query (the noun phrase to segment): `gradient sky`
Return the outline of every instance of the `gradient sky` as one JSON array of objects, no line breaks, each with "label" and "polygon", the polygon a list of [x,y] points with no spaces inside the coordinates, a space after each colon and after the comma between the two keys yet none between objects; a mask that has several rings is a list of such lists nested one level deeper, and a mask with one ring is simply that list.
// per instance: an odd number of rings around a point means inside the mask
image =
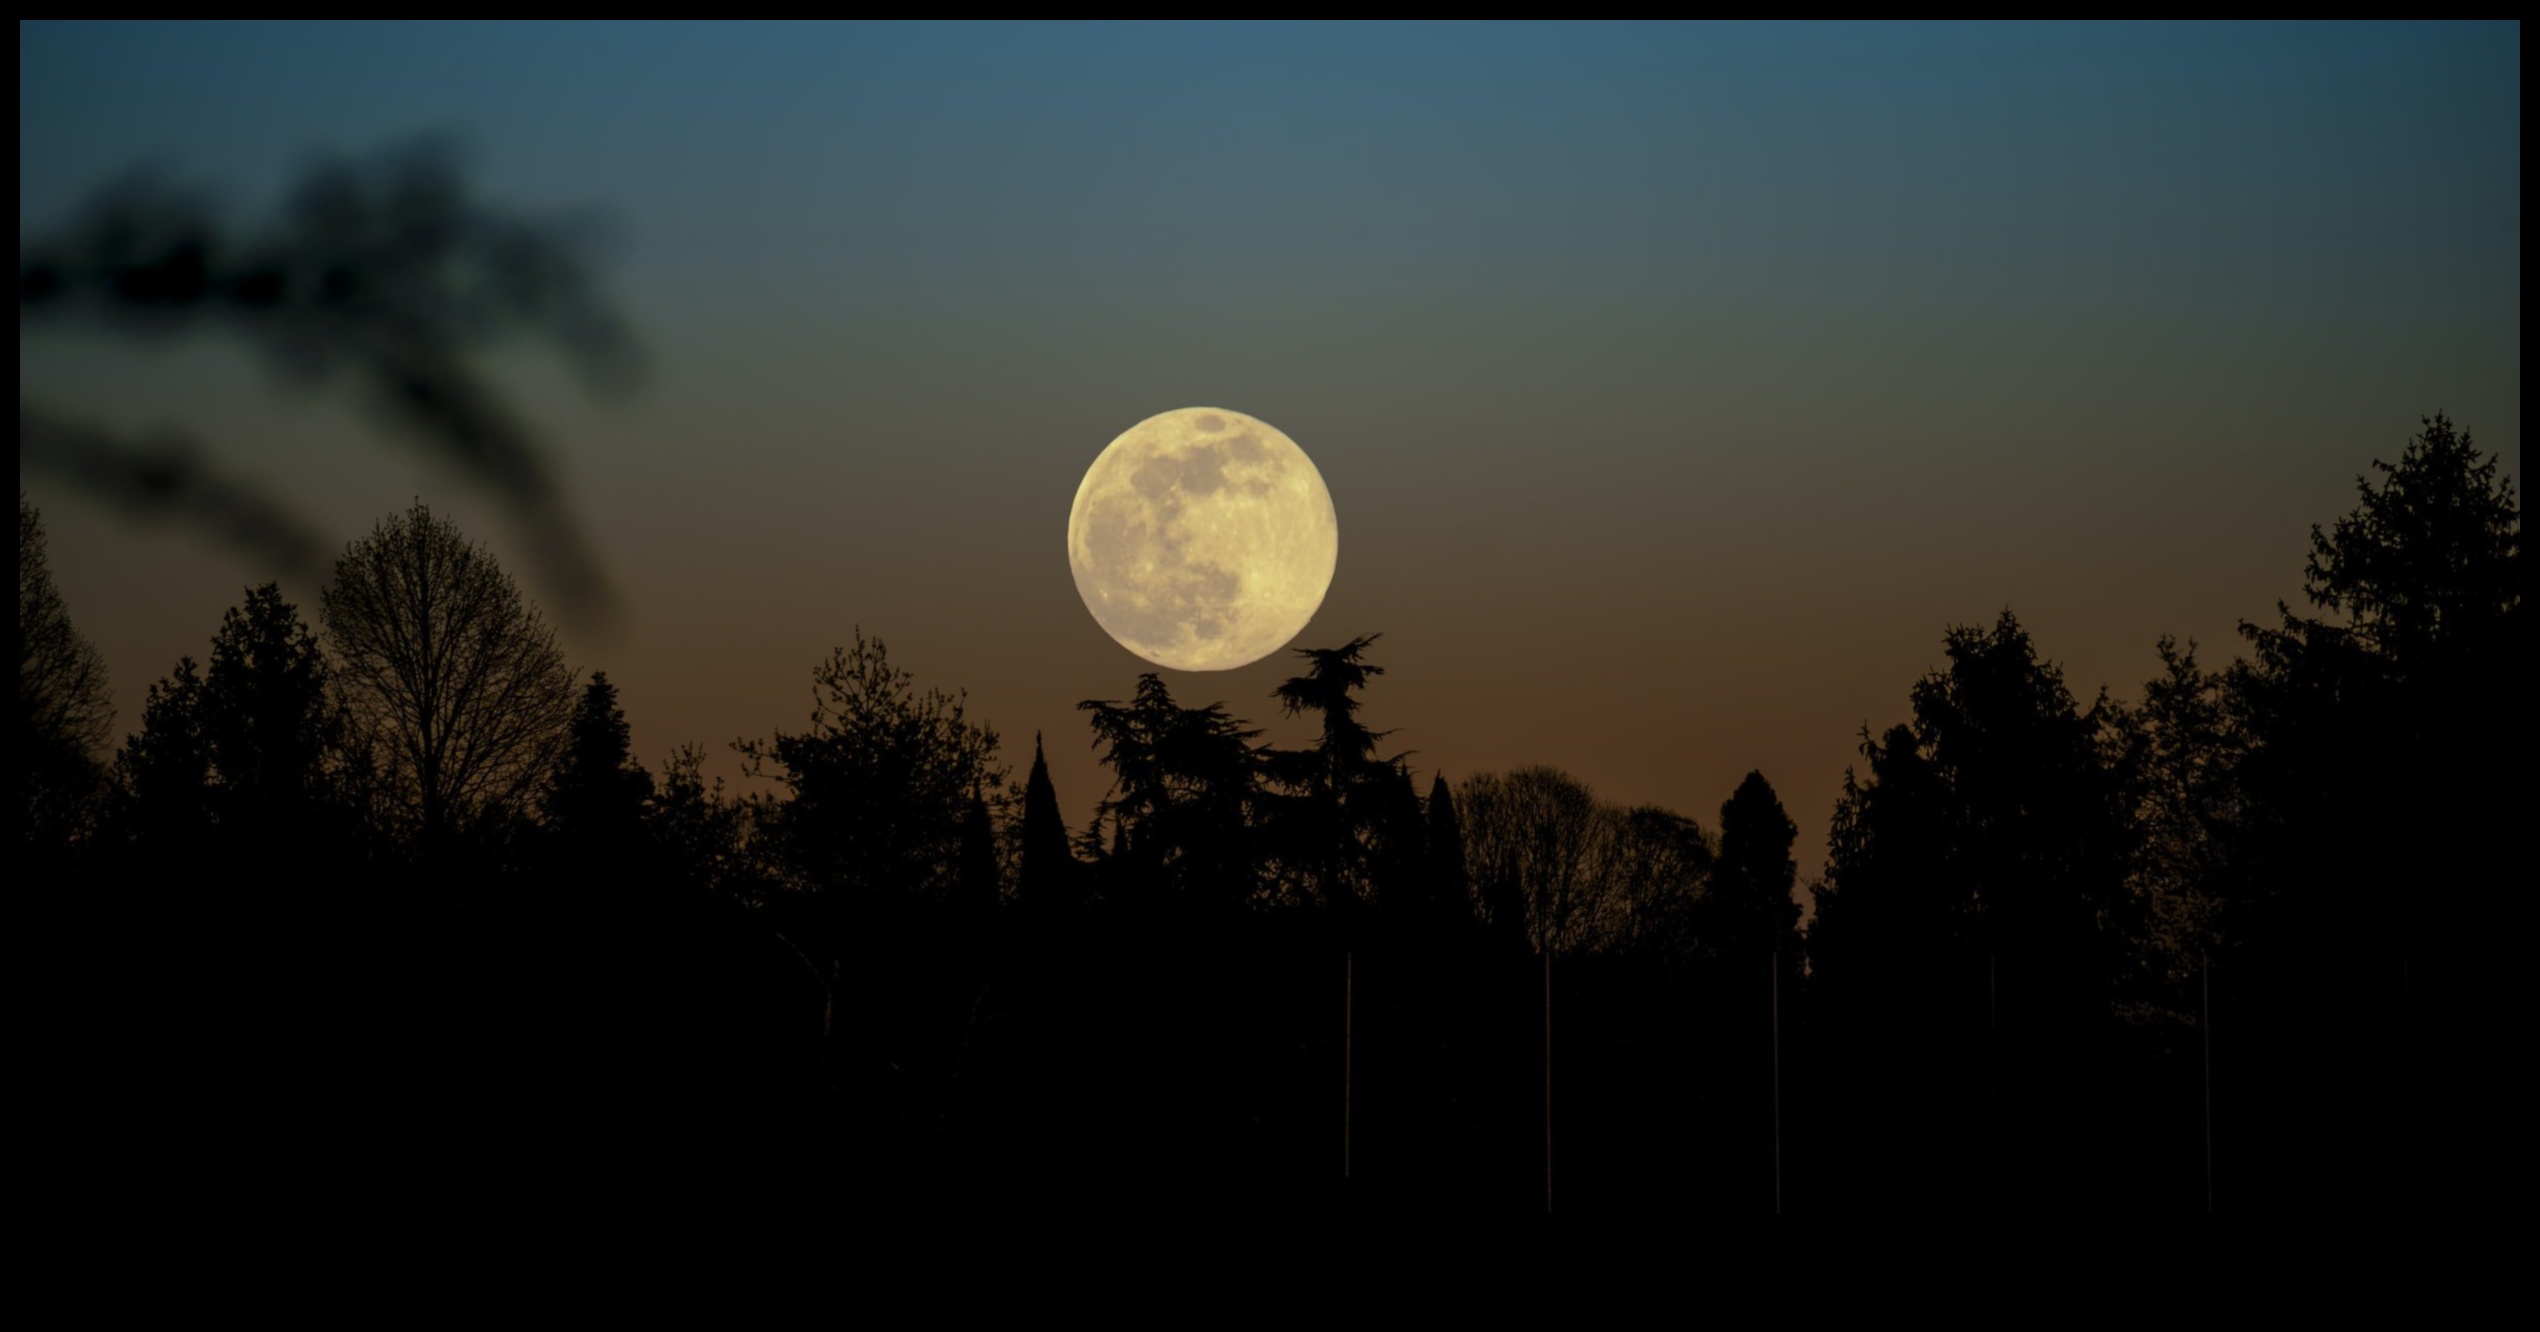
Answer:
[{"label": "gradient sky", "polygon": [[[1115,433],[1158,410],[1205,403],[1253,413],[1294,436],[1326,475],[1342,522],[1339,574],[1304,643],[1383,631],[1367,714],[1427,775],[1550,762],[1619,801],[1668,803],[1709,823],[1741,774],[1761,767],[1798,819],[1809,873],[1860,728],[1899,720],[1946,627],[2014,609],[2079,692],[2134,696],[2164,632],[2231,653],[2234,623],[2298,596],[2308,530],[2352,506],[2354,477],[2440,407],[2521,478],[2519,26],[526,26],[21,24],[21,236],[56,225],[117,174],[150,163],[254,220],[311,156],[455,132],[487,197],[527,212],[603,209],[616,238],[606,276],[657,365],[644,394],[596,404],[536,348],[495,364],[549,439],[629,609],[614,631],[568,634],[572,660],[620,682],[642,757],[803,723],[812,664],[861,625],[926,684],[965,688],[1020,767],[1043,729],[1063,805],[1081,823],[1103,784],[1076,701],[1127,695],[1144,664],[1108,640],[1076,598],[1063,541],[1077,479]],[[188,428],[229,468],[290,496],[349,540],[418,493],[506,552],[493,504],[402,450],[341,398],[286,393],[243,348],[216,341],[147,346],[49,330],[21,338],[21,394],[99,425]],[[58,584],[112,670],[120,720],[264,570],[21,475],[47,517]],[[1178,696],[1270,722],[1279,662],[1168,680]]]}]

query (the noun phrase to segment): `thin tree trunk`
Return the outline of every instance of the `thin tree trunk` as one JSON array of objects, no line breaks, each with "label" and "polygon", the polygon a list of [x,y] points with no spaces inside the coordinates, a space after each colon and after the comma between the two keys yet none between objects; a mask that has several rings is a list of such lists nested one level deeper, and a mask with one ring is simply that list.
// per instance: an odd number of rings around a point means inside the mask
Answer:
[{"label": "thin tree trunk", "polygon": [[1345,1182],[1351,1178],[1353,1162],[1354,1098],[1354,949],[1345,953],[1345,963],[1343,1127],[1342,1175]]},{"label": "thin tree trunk", "polygon": [[2212,1084],[2212,1033],[2210,983],[2211,962],[2209,956],[2200,960],[2200,1029],[2202,1048],[2202,1075],[2201,1079],[2204,1163],[2205,1209],[2209,1216],[2214,1212],[2214,1162]]},{"label": "thin tree trunk", "polygon": [[1548,946],[1543,954],[1544,1038],[1544,1121],[1545,1205],[1547,1216],[1554,1212],[1553,1066],[1552,985],[1552,951]]},{"label": "thin tree trunk", "polygon": [[2003,1201],[2004,1167],[2001,1139],[2000,1076],[2001,1059],[1998,1014],[1998,953],[1989,946],[1987,958],[1987,1026],[1985,1056],[1988,1086],[1985,1111],[1986,1151],[1989,1174],[1986,1190],[1997,1207]]},{"label": "thin tree trunk", "polygon": [[1779,956],[1777,947],[1771,956],[1770,973],[1772,1136],[1773,1205],[1775,1216],[1782,1213],[1782,1151],[1780,1042],[1778,992]]}]

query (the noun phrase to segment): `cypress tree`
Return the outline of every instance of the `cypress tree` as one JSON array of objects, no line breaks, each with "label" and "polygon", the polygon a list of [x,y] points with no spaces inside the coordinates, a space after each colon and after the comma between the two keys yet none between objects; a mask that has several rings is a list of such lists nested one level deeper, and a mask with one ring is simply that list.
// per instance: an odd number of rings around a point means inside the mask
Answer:
[{"label": "cypress tree", "polygon": [[1068,846],[1068,836],[1047,768],[1040,735],[1036,733],[1034,758],[1027,778],[1024,800],[1020,877],[1017,899],[1034,911],[1060,909],[1074,904],[1078,864]]}]

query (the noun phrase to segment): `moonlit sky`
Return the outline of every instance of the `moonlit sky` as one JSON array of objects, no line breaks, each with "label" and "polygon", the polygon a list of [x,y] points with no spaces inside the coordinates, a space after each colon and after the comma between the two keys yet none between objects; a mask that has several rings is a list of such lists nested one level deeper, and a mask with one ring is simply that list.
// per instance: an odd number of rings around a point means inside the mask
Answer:
[{"label": "moonlit sky", "polygon": [[[1341,519],[1340,569],[1306,644],[1383,631],[1366,716],[1427,775],[1550,762],[1617,800],[1668,803],[1710,823],[1742,773],[1761,767],[1799,821],[1808,873],[1859,729],[1899,720],[1946,627],[2014,609],[2079,692],[2134,696],[2164,632],[2230,653],[2235,622],[2298,595],[2308,530],[2352,506],[2354,477],[2440,407],[2521,474],[2519,26],[706,27],[21,25],[21,236],[62,223],[96,187],[145,162],[202,185],[250,221],[313,155],[456,133],[486,197],[528,212],[602,207],[616,235],[606,280],[650,347],[657,373],[637,398],[593,403],[552,355],[526,347],[493,363],[562,458],[571,492],[628,606],[615,631],[569,634],[572,659],[620,682],[643,758],[803,723],[812,664],[861,625],[926,684],[965,688],[1020,770],[1044,730],[1063,806],[1081,824],[1103,784],[1076,701],[1127,696],[1144,664],[1107,638],[1076,597],[1063,539],[1082,470],[1119,431],[1158,410],[1203,403],[1249,412],[1291,434],[1324,473]],[[177,425],[350,540],[419,493],[527,570],[492,503],[397,446],[343,398],[288,393],[232,343],[144,345],[45,329],[21,335],[21,394],[67,415],[131,430]],[[120,720],[264,570],[21,474],[47,519],[57,582],[112,670]],[[1229,674],[1167,676],[1178,697],[1273,722],[1279,658]]]}]

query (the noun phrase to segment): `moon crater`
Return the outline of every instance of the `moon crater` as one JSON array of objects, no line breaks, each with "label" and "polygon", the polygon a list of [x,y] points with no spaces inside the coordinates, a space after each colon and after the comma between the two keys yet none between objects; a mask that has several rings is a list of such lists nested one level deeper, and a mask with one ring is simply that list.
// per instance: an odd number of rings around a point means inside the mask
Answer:
[{"label": "moon crater", "polygon": [[1068,523],[1069,557],[1078,590],[1094,619],[1120,644],[1149,662],[1180,670],[1223,670],[1249,664],[1281,648],[1305,627],[1325,596],[1337,562],[1337,517],[1321,475],[1294,441],[1267,423],[1224,408],[1185,408],[1151,417],[1118,436],[1087,469]]}]

